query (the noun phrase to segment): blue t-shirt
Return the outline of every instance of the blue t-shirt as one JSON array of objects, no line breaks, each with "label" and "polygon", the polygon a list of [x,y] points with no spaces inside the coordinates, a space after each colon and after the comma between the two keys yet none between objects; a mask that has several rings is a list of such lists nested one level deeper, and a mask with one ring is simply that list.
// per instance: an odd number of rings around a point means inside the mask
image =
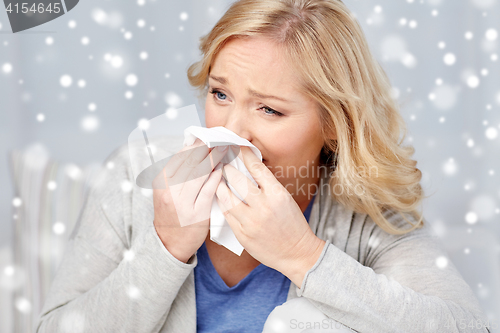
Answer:
[{"label": "blue t-shirt", "polygon": [[[266,319],[273,309],[286,301],[291,281],[281,273],[261,263],[233,287],[228,287],[214,268],[204,242],[197,252],[198,263],[194,270],[195,276],[196,303],[197,315],[197,332],[214,332],[218,333],[233,332],[262,332]],[[303,214],[308,222],[315,196],[314,196]]]}]

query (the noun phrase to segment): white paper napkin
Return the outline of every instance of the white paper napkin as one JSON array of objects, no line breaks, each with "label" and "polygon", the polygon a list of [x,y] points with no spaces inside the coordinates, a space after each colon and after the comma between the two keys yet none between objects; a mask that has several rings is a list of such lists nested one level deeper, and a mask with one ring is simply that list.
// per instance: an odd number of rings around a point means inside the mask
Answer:
[{"label": "white paper napkin", "polygon": [[[203,142],[210,148],[228,145],[249,146],[256,156],[262,161],[262,155],[258,148],[253,145],[247,140],[238,136],[238,135],[224,127],[217,127],[207,128],[196,126],[190,126],[184,130],[184,146],[188,146],[193,144],[198,137]],[[225,218],[214,195],[210,217],[210,230],[211,240],[225,247],[240,256],[244,248],[238,241]],[[233,150],[229,149],[221,162],[224,164],[230,164],[245,175],[256,185],[257,184],[245,166],[242,160],[234,154]],[[243,200],[234,188],[228,183],[230,190],[241,200]]]}]

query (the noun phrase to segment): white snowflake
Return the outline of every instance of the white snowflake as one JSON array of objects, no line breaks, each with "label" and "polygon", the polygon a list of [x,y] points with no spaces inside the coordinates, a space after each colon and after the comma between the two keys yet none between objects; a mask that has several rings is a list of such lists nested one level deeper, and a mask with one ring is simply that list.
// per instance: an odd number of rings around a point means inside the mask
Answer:
[{"label": "white snowflake", "polygon": [[53,232],[58,235],[60,235],[64,233],[66,229],[66,227],[63,222],[55,222],[53,226]]},{"label": "white snowflake", "polygon": [[456,60],[456,56],[452,53],[448,53],[444,56],[443,60],[446,65],[451,66],[455,64]]},{"label": "white snowflake", "polygon": [[127,288],[127,294],[131,299],[135,299],[139,298],[141,294],[139,289],[135,286],[131,285]]},{"label": "white snowflake", "polygon": [[72,79],[71,76],[66,74],[60,77],[60,82],[61,86],[66,87],[64,88],[70,87],[72,83]]},{"label": "white snowflake", "polygon": [[471,211],[466,214],[465,219],[468,224],[474,224],[478,221],[478,217],[476,213]]},{"label": "white snowflake", "polygon": [[453,158],[449,158],[443,165],[443,171],[446,175],[451,176],[457,173],[458,167],[454,159]]},{"label": "white snowflake", "polygon": [[128,86],[133,86],[137,85],[138,81],[138,79],[136,75],[134,74],[130,74],[126,76],[125,81]]},{"label": "white snowflake", "polygon": [[83,117],[81,121],[81,128],[85,131],[90,132],[94,131],[98,129],[100,124],[99,119],[97,116],[93,115],[90,115]]},{"label": "white snowflake", "polygon": [[438,258],[437,256],[435,263],[438,268],[443,269],[447,267],[448,265],[448,259],[444,256],[439,256]]}]

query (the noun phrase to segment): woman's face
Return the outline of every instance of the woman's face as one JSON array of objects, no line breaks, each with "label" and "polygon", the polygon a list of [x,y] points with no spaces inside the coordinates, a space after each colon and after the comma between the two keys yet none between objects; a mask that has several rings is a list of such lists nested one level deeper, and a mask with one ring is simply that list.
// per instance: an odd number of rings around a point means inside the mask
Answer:
[{"label": "woman's face", "polygon": [[[292,195],[302,197],[301,193],[292,193],[298,190],[297,185],[317,182],[317,175],[311,176],[312,167],[318,166],[320,152],[324,142],[321,133],[321,126],[316,105],[312,99],[304,95],[299,87],[294,68],[297,64],[288,64],[280,54],[277,45],[264,38],[256,38],[240,39],[236,38],[229,41],[222,49],[213,62],[209,79],[209,92],[206,99],[205,116],[207,127],[223,126],[249,141],[262,152],[263,162],[275,175],[278,180],[289,190]],[[299,169],[302,165],[302,173],[299,177]],[[304,167],[309,170],[307,176]]]}]

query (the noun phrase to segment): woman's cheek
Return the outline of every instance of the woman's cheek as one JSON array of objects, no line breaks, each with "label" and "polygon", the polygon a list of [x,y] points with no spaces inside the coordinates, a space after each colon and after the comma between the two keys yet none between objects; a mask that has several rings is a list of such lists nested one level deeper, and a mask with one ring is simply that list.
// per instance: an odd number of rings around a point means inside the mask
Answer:
[{"label": "woman's cheek", "polygon": [[211,127],[222,126],[224,125],[221,125],[219,120],[215,117],[216,113],[214,111],[213,106],[207,106],[205,110],[205,122],[207,127],[209,128]]}]

